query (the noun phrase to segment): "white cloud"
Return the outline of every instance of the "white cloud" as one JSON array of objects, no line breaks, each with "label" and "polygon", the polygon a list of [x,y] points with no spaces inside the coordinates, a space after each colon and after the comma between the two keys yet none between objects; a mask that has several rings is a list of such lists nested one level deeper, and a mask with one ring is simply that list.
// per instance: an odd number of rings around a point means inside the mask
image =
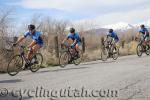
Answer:
[{"label": "white cloud", "polygon": [[[79,15],[83,13],[87,13],[87,11],[90,16],[91,14],[92,16],[93,12],[99,13],[98,12],[100,13],[95,15],[97,15],[97,17],[90,19],[89,18],[89,16],[87,16],[87,20],[92,20],[97,23],[97,24],[102,26],[104,25],[111,24],[124,21],[124,22],[131,23],[131,24],[134,23],[141,22],[145,20],[149,19],[150,13],[150,5],[148,5],[150,2],[149,0],[22,0],[22,1],[20,5],[24,7],[24,8],[41,9],[53,8],[61,10],[68,11],[73,13],[74,12],[78,15],[79,13]],[[128,6],[133,6],[133,8],[132,9],[128,9],[128,11],[120,11],[116,12],[112,11],[105,13],[101,14],[100,10],[102,11],[104,10],[100,7],[104,7],[105,9],[110,8],[114,9],[112,8],[119,9],[114,7],[119,7],[117,6],[121,7],[121,6],[128,8]],[[141,8],[137,8],[140,4]],[[134,7],[135,5],[135,9]],[[121,9],[123,8],[119,8]],[[85,22],[85,19],[84,20]]]},{"label": "white cloud", "polygon": [[97,25],[101,25],[102,26],[110,24],[112,24],[120,22],[126,22],[132,24],[137,23],[148,20],[149,18],[150,20],[150,12],[149,14],[150,10],[150,5],[146,6],[143,8],[130,11],[126,12],[116,12],[102,15],[95,17],[97,18],[92,19],[93,21],[97,23]]},{"label": "white cloud", "polygon": [[95,10],[101,7],[102,6],[115,6],[113,7],[120,5],[118,6],[125,5],[131,5],[135,4],[134,5],[148,1],[149,0],[23,0],[21,4],[23,7],[28,8],[40,9],[45,8],[54,8],[67,11],[92,11],[92,9]]}]

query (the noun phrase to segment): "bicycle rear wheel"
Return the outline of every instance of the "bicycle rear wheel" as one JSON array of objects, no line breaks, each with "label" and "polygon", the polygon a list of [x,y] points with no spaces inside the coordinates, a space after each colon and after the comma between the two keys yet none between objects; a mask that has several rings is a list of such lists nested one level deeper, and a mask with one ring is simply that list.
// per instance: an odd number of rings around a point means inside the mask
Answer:
[{"label": "bicycle rear wheel", "polygon": [[19,73],[22,69],[23,65],[23,58],[19,55],[17,55],[13,57],[8,64],[7,71],[8,74],[12,76],[14,76]]},{"label": "bicycle rear wheel", "polygon": [[143,51],[142,46],[143,45],[139,44],[137,46],[136,52],[137,50],[137,54],[140,58],[142,55],[142,51],[143,53],[142,49]]},{"label": "bicycle rear wheel", "polygon": [[[32,65],[30,66],[30,69],[32,72],[37,72],[41,67],[43,62],[43,57],[41,53],[35,53],[32,59],[35,59],[35,61],[33,62],[33,65],[32,62],[31,62]],[[32,60],[31,61],[32,61]]]},{"label": "bicycle rear wheel", "polygon": [[112,57],[114,60],[118,60],[117,59],[119,55],[119,49],[116,47],[115,46],[112,50]]},{"label": "bicycle rear wheel", "polygon": [[60,67],[64,68],[68,63],[69,62],[71,57],[69,53],[68,52],[64,52],[60,55],[59,59],[59,63]]},{"label": "bicycle rear wheel", "polygon": [[146,53],[145,51],[146,55],[150,55],[150,46],[148,45],[147,44],[145,50],[146,48]]},{"label": "bicycle rear wheel", "polygon": [[73,62],[75,65],[79,65],[82,61],[83,60],[82,57],[83,59],[83,54],[82,50],[79,50],[79,57],[76,58],[78,59],[74,59]]}]

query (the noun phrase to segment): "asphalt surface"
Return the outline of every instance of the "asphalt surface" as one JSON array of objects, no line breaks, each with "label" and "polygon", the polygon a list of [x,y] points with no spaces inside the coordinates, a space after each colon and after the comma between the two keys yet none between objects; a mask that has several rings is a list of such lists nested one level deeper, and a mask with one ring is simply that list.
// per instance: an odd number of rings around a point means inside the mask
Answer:
[{"label": "asphalt surface", "polygon": [[144,55],[140,58],[135,55],[136,56],[129,56],[117,58],[119,59],[115,61],[111,59],[107,59],[109,60],[105,62],[99,61],[95,61],[81,64],[78,66],[73,65],[69,65],[64,68],[60,68],[59,66],[55,67],[51,67],[42,69],[35,73],[30,72],[32,71],[25,71],[21,72],[15,76],[14,77],[10,76],[7,74],[1,74],[0,77],[0,100],[150,100],[150,56],[148,56]]}]

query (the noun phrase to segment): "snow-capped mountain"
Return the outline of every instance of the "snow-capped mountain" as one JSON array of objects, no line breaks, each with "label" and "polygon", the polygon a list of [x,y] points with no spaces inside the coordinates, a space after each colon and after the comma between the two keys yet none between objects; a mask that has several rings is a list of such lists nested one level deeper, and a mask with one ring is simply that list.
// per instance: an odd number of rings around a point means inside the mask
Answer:
[{"label": "snow-capped mountain", "polygon": [[106,34],[108,31],[108,29],[114,29],[114,30],[118,32],[116,33],[122,33],[120,34],[125,33],[131,33],[132,34],[137,33],[140,28],[140,25],[143,24],[147,27],[150,32],[150,20],[148,20],[146,21],[141,23],[135,24],[131,24],[124,22],[120,22],[115,24],[107,25],[103,27],[102,26],[96,25],[94,29],[90,30],[87,30],[87,31],[90,35],[92,33],[93,35],[93,32],[97,34]]},{"label": "snow-capped mountain", "polygon": [[134,26],[130,24],[124,22],[120,22],[118,23],[104,26],[103,28],[111,29],[111,28],[115,30],[123,31],[134,28]]},{"label": "snow-capped mountain", "polygon": [[150,27],[150,20],[146,20],[148,21],[144,22],[145,25],[149,27]]},{"label": "snow-capped mountain", "polygon": [[142,24],[143,24],[148,28],[150,28],[150,20],[147,20],[147,21],[140,23],[134,25],[135,28],[136,26],[136,28],[140,26]]},{"label": "snow-capped mountain", "polygon": [[103,28],[109,29],[113,29],[119,31],[124,31],[132,29],[136,29],[139,28],[140,25],[143,24],[148,28],[150,28],[150,20],[147,20],[147,21],[140,23],[136,24],[132,24],[134,25],[124,22],[121,22],[114,24],[104,26]]}]

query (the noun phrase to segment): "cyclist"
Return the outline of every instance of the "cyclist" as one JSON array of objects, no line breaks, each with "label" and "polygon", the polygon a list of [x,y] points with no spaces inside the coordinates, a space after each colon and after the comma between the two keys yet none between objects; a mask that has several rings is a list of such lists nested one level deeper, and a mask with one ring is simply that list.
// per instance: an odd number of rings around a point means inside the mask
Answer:
[{"label": "cyclist", "polygon": [[[107,34],[106,41],[105,39],[106,42],[114,45],[115,47],[116,45],[116,44],[119,40],[118,35],[112,30],[114,29],[109,29],[108,33]],[[113,43],[114,42],[116,43]]]},{"label": "cyclist", "polygon": [[27,46],[29,49],[28,53],[27,54],[27,59],[31,60],[32,56],[32,54],[37,52],[43,45],[44,41],[43,43],[43,34],[41,32],[37,31],[36,32],[35,25],[30,24],[29,26],[28,24],[28,32],[26,32],[25,31],[24,36],[20,37],[17,41],[17,42],[12,45],[15,46],[20,43],[27,37],[28,37],[28,36],[32,38],[32,42]]},{"label": "cyclist", "polygon": [[79,56],[79,49],[81,45],[81,39],[78,33],[74,31],[76,30],[74,28],[70,28],[70,32],[67,36],[63,41],[62,44],[64,44],[68,39],[72,39],[73,43],[71,44],[71,48],[75,48],[75,49],[79,58],[80,54]]},{"label": "cyclist", "polygon": [[[137,36],[141,35],[141,42],[144,42],[144,44],[148,44],[150,40],[149,38],[149,34],[148,29],[144,26],[146,25],[141,24],[143,25],[140,25],[140,29],[137,35],[139,35]],[[137,40],[137,37],[136,38]]]}]

